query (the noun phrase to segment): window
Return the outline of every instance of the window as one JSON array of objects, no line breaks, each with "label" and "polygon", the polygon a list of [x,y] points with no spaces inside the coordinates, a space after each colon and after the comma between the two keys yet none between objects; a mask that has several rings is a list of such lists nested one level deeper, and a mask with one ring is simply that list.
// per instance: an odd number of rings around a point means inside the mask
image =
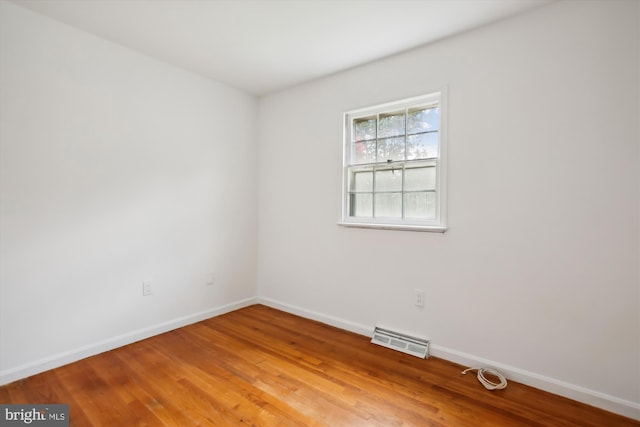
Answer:
[{"label": "window", "polygon": [[364,227],[410,229],[445,232],[445,138],[443,102],[443,91],[419,97],[345,113],[342,225]]}]

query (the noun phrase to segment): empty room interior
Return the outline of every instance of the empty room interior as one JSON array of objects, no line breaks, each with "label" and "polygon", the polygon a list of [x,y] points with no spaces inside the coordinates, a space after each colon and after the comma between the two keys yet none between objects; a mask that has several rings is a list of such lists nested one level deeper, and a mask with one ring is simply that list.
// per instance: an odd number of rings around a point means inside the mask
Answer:
[{"label": "empty room interior", "polygon": [[[443,426],[520,425],[553,426],[640,425],[640,2],[633,0],[265,0],[211,1],[189,0],[0,0],[0,404],[66,404],[71,425],[192,425]],[[388,345],[394,338],[419,345],[422,355]],[[480,368],[489,369],[487,379],[507,387],[491,391],[483,386]],[[378,329],[392,338],[371,339]]]}]

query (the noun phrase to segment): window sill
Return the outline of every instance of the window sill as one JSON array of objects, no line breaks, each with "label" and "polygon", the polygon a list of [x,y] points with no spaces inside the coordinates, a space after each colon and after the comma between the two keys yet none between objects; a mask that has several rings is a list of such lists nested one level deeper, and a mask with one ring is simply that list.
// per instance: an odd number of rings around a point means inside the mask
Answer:
[{"label": "window sill", "polygon": [[336,224],[344,227],[359,228],[382,229],[387,230],[410,231],[427,232],[431,232],[442,233],[446,232],[447,228],[446,226],[441,226],[400,224],[378,224],[370,223],[348,222],[341,221]]}]

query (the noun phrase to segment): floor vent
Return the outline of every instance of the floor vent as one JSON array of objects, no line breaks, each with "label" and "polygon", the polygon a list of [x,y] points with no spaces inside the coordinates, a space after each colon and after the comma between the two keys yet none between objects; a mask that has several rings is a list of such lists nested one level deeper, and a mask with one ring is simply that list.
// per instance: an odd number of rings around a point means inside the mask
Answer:
[{"label": "floor vent", "polygon": [[401,333],[381,328],[377,326],[374,331],[371,342],[385,347],[406,353],[417,357],[424,358],[428,357],[429,340],[411,336]]}]

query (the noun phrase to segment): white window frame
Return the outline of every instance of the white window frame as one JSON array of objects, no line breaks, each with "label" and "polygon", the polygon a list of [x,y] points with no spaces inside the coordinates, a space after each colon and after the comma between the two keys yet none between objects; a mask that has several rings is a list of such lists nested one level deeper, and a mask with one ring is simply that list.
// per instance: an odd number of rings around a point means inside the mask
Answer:
[{"label": "white window frame", "polygon": [[[344,113],[343,158],[342,197],[342,210],[339,225],[351,227],[441,232],[445,232],[447,228],[446,222],[447,138],[447,122],[446,87],[437,92],[402,100],[350,111]],[[353,122],[359,118],[423,106],[439,106],[439,143],[438,157],[420,160],[404,160],[387,163],[388,167],[404,168],[408,165],[426,165],[431,164],[436,167],[436,183],[435,187],[436,201],[436,214],[434,219],[411,219],[373,218],[353,217],[349,216],[349,176],[351,169],[357,169],[361,165],[351,164],[353,133]],[[384,168],[385,163],[377,161],[375,169]]]}]

